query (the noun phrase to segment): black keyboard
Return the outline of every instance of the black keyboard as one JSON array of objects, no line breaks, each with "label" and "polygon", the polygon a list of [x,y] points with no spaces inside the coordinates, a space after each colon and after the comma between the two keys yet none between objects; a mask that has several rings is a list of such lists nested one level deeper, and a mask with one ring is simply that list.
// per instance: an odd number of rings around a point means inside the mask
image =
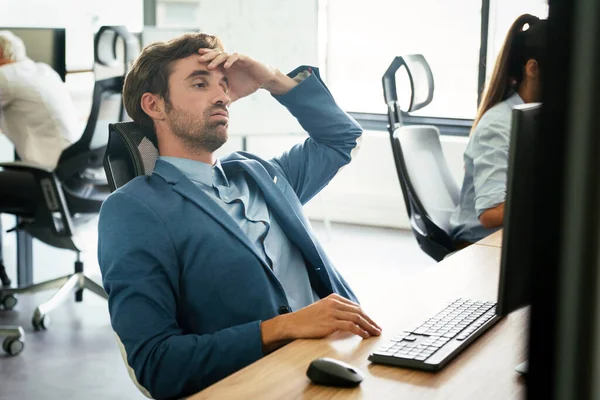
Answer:
[{"label": "black keyboard", "polygon": [[458,299],[414,329],[400,333],[393,339],[379,348],[368,357],[370,361],[376,363],[429,371],[436,371],[442,368],[473,341],[501,318],[495,314],[496,303],[466,299]]}]

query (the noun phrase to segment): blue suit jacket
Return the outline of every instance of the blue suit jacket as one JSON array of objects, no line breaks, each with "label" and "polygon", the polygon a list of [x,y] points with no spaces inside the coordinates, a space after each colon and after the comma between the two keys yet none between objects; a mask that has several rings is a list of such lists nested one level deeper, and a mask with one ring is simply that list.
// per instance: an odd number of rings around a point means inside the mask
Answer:
[{"label": "blue suit jacket", "polygon": [[[136,178],[111,195],[103,204],[99,225],[99,260],[105,289],[108,294],[112,326],[122,341],[127,351],[129,365],[133,368],[140,383],[157,399],[170,398],[192,394],[263,357],[260,323],[289,310],[284,290],[265,261],[252,245],[236,222],[218,205],[171,164],[158,160],[153,175]],[[321,298],[334,292],[357,302],[356,297],[332,264],[316,239],[303,212],[302,205],[320,191],[351,158],[362,132],[360,126],[339,108],[318,75],[318,70],[313,68],[313,74],[285,95],[276,97],[298,120],[311,137],[280,156],[270,160],[264,160],[247,153],[235,153],[221,160],[226,175],[242,174],[258,183],[268,206],[291,241],[297,245],[304,256],[312,287]]]}]

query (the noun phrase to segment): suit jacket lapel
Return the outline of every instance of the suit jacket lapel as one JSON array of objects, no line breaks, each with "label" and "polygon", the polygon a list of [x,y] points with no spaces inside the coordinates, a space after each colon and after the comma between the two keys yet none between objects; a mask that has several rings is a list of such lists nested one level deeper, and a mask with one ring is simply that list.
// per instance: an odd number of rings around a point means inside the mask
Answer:
[{"label": "suit jacket lapel", "polygon": [[206,212],[211,217],[243,243],[261,262],[268,272],[274,276],[273,272],[264,259],[239,226],[226,211],[221,208],[218,204],[188,179],[174,166],[164,161],[158,160],[154,172],[162,177],[169,183],[173,184],[172,189]]}]

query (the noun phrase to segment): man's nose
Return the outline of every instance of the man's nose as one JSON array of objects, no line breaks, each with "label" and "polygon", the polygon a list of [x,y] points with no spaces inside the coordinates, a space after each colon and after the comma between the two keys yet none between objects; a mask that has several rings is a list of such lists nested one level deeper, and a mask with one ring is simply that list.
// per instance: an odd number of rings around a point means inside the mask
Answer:
[{"label": "man's nose", "polygon": [[222,88],[218,88],[217,91],[215,95],[214,102],[216,104],[222,104],[226,106],[230,104],[231,100],[226,90]]}]

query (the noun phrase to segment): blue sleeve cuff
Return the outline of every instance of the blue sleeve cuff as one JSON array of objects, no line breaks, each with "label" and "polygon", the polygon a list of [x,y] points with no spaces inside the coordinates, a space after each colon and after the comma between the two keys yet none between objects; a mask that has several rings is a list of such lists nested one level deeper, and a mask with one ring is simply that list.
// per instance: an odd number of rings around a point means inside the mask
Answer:
[{"label": "blue sleeve cuff", "polygon": [[315,90],[324,90],[333,101],[333,97],[325,84],[320,77],[319,69],[317,67],[305,66],[301,66],[286,75],[293,79],[300,82],[288,92],[282,95],[273,95],[274,98],[284,105],[296,103],[298,99]]}]

